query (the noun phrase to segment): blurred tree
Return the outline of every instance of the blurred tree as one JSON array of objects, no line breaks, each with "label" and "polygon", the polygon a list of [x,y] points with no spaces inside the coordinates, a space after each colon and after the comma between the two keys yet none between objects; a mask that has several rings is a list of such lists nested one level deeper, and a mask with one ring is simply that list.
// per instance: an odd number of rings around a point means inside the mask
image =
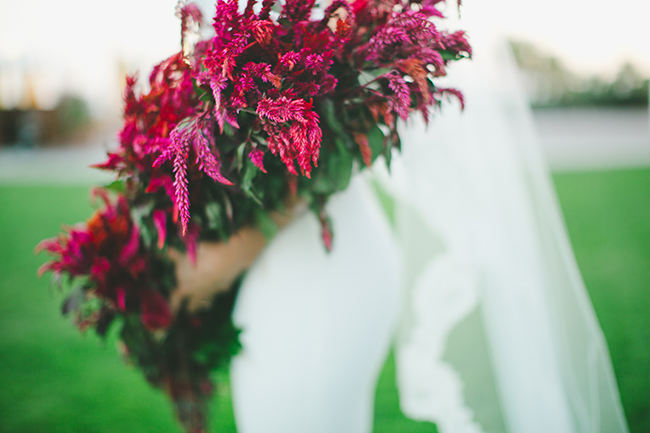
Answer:
[{"label": "blurred tree", "polygon": [[63,137],[67,137],[87,124],[90,120],[89,109],[85,100],[77,96],[68,94],[62,96],[54,110],[56,114],[56,124],[57,134]]},{"label": "blurred tree", "polygon": [[542,51],[528,42],[516,41],[511,41],[511,45],[515,59],[523,74],[524,82],[528,96],[534,106],[540,107],[579,106],[601,106],[605,105],[624,106],[643,106],[648,104],[648,81],[631,62],[623,64],[614,79],[607,80],[600,76],[581,76],[573,73],[557,58]]}]

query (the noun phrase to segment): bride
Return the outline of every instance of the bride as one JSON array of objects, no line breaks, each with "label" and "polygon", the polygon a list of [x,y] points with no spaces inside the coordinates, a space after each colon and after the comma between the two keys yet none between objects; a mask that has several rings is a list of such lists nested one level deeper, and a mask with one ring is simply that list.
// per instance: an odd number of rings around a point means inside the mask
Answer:
[{"label": "bride", "polygon": [[[403,154],[396,155],[390,175],[379,163],[371,173],[358,174],[346,191],[332,198],[328,208],[336,235],[332,253],[325,253],[318,235],[318,223],[311,214],[296,211],[287,226],[265,247],[258,233],[244,233],[230,247],[203,245],[197,263],[202,272],[193,271],[181,256],[180,293],[197,297],[217,286],[213,283],[229,268],[232,274],[252,263],[239,292],[233,321],[242,329],[242,351],[231,365],[232,398],[239,433],[369,433],[372,429],[374,387],[391,345],[395,345],[401,408],[408,417],[435,422],[441,433],[507,432],[512,433],[626,433],[627,429],[605,343],[576,266],[544,163],[537,147],[529,113],[517,83],[516,71],[497,31],[498,24],[483,18],[497,4],[467,0],[459,27],[468,29],[475,52],[474,59],[453,69],[453,86],[463,89],[467,104],[463,113],[451,106],[436,114],[428,129],[418,120],[402,125]],[[390,195],[394,210],[393,229],[377,199],[374,184]]]}]

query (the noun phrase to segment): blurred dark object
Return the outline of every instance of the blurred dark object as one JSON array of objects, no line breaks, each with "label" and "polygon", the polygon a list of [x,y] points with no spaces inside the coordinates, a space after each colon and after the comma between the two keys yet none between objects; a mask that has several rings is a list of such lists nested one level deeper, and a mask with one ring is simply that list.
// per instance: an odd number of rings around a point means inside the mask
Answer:
[{"label": "blurred dark object", "polygon": [[530,43],[518,41],[511,41],[511,46],[517,63],[523,74],[526,90],[533,106],[538,108],[555,107],[582,107],[605,106],[632,107],[643,107],[648,105],[648,78],[643,76],[631,62],[623,64],[614,78],[608,79],[595,75],[585,76],[571,72],[559,59],[542,51]]},{"label": "blurred dark object", "polygon": [[9,146],[32,147],[39,143],[50,141],[54,138],[55,124],[55,114],[53,110],[19,109],[14,109],[4,110],[0,110],[0,146]]},{"label": "blurred dark object", "polygon": [[90,124],[90,115],[87,103],[82,99],[73,95],[63,95],[55,107],[50,110],[39,109],[34,102],[23,108],[14,108],[8,109],[0,108],[0,147],[12,146],[23,147],[31,147],[45,145],[51,145],[72,139],[78,135],[83,133]]}]

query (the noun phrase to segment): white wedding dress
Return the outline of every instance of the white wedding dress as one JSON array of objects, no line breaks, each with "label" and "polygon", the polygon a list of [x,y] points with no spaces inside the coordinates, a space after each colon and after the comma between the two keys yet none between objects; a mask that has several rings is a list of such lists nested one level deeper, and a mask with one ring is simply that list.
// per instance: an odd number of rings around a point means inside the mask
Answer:
[{"label": "white wedding dress", "polygon": [[346,191],[333,197],[328,206],[335,232],[333,251],[328,254],[321,243],[319,223],[311,213],[304,214],[282,231],[263,252],[244,280],[235,306],[234,321],[242,330],[242,352],[233,361],[231,371],[233,404],[239,433],[370,433],[372,425],[375,384],[390,347],[400,304],[400,286],[397,250],[385,216],[365,178],[358,175]]},{"label": "white wedding dress", "polygon": [[234,320],[242,329],[243,350],[232,362],[231,381],[236,422],[240,433],[370,433],[375,383],[391,343],[395,342],[401,408],[408,417],[436,422],[441,433],[627,433],[627,428],[605,343],[576,266],[549,179],[536,142],[529,112],[518,86],[515,68],[497,32],[498,24],[484,18],[499,2],[465,1],[463,20],[450,27],[468,29],[475,52],[474,60],[451,68],[452,83],[466,94],[467,108],[462,114],[452,104],[436,115],[428,129],[416,119],[402,126],[403,155],[396,156],[390,176],[379,164],[372,173],[394,199],[396,223],[392,231],[369,183],[370,173],[356,176],[349,189],[333,197],[328,207],[335,231],[334,250],[328,255],[320,243],[318,222],[311,214],[303,214],[274,239],[246,276],[235,307]]}]

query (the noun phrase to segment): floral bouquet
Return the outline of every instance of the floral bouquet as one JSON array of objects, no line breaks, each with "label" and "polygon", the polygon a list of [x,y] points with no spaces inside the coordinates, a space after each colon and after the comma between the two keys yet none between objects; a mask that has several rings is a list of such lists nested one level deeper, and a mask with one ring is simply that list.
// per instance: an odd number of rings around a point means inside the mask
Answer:
[{"label": "floral bouquet", "polygon": [[194,312],[184,306],[173,311],[169,303],[178,281],[171,253],[181,251],[194,258],[199,242],[226,241],[245,227],[256,227],[271,237],[275,227],[271,213],[283,210],[289,201],[304,201],[320,221],[325,249],[333,246],[333,229],[324,207],[331,195],[346,188],[353,173],[382,155],[389,166],[392,149],[401,146],[396,123],[419,110],[426,120],[447,95],[463,99],[459,91],[437,86],[437,78],[445,75],[448,63],[470,56],[471,50],[463,32],[448,32],[437,27],[444,19],[439,7],[443,0],[334,0],[324,11],[317,8],[314,0],[248,1],[242,9],[235,0],[219,0],[213,22],[214,36],[206,40],[197,40],[204,18],[193,3],[180,8],[182,49],[153,68],[147,91],[138,92],[135,76],[127,78],[123,127],[119,134],[119,148],[97,167],[116,172],[116,181],[95,192],[105,203],[86,223],[40,245],[56,257],[42,268],[53,272],[60,282],[67,277],[63,314],[73,314],[80,330],[92,328],[102,337],[110,327],[117,327],[126,358],[139,367],[149,382],[168,393],[187,432],[205,432],[207,403],[214,387],[209,372],[226,365],[239,346],[238,333],[230,318],[238,280],[230,291],[217,295],[206,308]]}]

